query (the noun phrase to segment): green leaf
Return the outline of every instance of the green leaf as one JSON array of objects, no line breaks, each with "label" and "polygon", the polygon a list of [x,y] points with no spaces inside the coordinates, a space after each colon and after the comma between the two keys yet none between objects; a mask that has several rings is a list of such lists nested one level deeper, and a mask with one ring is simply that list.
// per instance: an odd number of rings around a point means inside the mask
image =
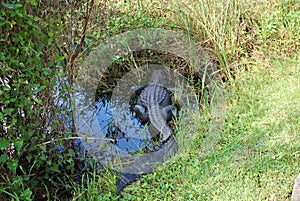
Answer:
[{"label": "green leaf", "polygon": [[36,21],[38,21],[42,19],[36,16],[34,16],[33,20]]},{"label": "green leaf", "polygon": [[5,99],[9,99],[10,98],[10,94],[9,93],[5,93],[4,96]]},{"label": "green leaf", "polygon": [[43,102],[41,100],[37,98],[33,98],[34,100],[37,104],[41,104]]},{"label": "green leaf", "polygon": [[61,61],[65,59],[65,57],[64,56],[60,56],[57,58],[59,62],[60,61]]},{"label": "green leaf", "polygon": [[8,140],[4,138],[1,138],[0,141],[0,151],[2,148],[2,150],[7,148],[10,144]]},{"label": "green leaf", "polygon": [[5,109],[4,108],[3,113],[9,115],[10,116],[15,109],[13,108],[7,108],[9,109]]},{"label": "green leaf", "polygon": [[23,200],[28,201],[32,201],[31,196],[32,196],[32,192],[30,188],[27,188],[26,190],[21,193],[21,198],[22,196]]},{"label": "green leaf", "polygon": [[12,126],[16,125],[17,121],[17,119],[13,119],[10,125],[11,126]]},{"label": "green leaf", "polygon": [[16,159],[12,159],[12,160],[6,163],[9,170],[13,173],[15,173],[16,169],[18,166],[18,160]]},{"label": "green leaf", "polygon": [[59,173],[60,172],[58,164],[52,164],[50,167],[50,169],[51,171]]},{"label": "green leaf", "polygon": [[0,121],[2,122],[6,122],[5,118],[2,112],[0,112]]},{"label": "green leaf", "polygon": [[8,86],[4,85],[3,88],[4,91],[10,91],[12,89]]},{"label": "green leaf", "polygon": [[5,162],[8,158],[8,156],[5,152],[5,154],[0,155],[0,163],[1,163]]},{"label": "green leaf", "polygon": [[30,26],[33,24],[32,20],[28,19],[27,22]]},{"label": "green leaf", "polygon": [[23,5],[21,4],[8,4],[3,2],[1,3],[2,5],[3,6],[9,9],[14,9],[23,7]]},{"label": "green leaf", "polygon": [[18,153],[20,152],[21,148],[22,148],[24,143],[23,139],[18,139],[14,141],[14,145]]}]

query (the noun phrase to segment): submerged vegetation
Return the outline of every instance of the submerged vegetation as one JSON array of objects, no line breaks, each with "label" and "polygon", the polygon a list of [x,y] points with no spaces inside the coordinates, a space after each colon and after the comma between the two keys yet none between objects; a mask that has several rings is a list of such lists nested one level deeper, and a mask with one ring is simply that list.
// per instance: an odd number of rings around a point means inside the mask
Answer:
[{"label": "submerged vegetation", "polygon": [[[0,22],[0,123],[0,200],[163,200],[289,200],[292,192],[293,183],[300,171],[300,120],[300,68],[299,64],[300,36],[300,0],[273,0],[269,1],[225,0],[218,1],[202,0],[179,0],[165,1],[159,0],[125,1],[120,0],[106,1],[61,1],[54,3],[42,1],[1,1]],[[222,135],[217,137],[214,146],[208,148],[211,108],[206,104],[200,116],[190,123],[198,127],[192,144],[167,164],[126,188],[122,196],[115,194],[116,173],[112,171],[95,172],[90,169],[78,170],[82,162],[74,138],[71,133],[74,129],[70,120],[73,114],[71,108],[72,83],[83,60],[90,51],[108,38],[127,31],[144,28],[165,28],[183,33],[200,44],[209,54],[219,70],[225,85],[227,103],[225,121],[222,127]],[[160,53],[139,55],[139,58],[163,58],[162,63],[166,62],[175,65],[187,65],[180,58],[171,59]],[[180,126],[177,131],[184,134],[190,132],[189,128]],[[126,58],[115,62],[127,63]],[[142,59],[136,63],[144,63]]]}]

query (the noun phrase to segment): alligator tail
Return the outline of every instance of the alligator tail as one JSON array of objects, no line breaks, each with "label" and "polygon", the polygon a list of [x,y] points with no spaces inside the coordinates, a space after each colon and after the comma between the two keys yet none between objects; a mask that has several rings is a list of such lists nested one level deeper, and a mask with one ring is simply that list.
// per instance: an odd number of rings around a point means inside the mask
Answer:
[{"label": "alligator tail", "polygon": [[132,174],[128,173],[120,172],[118,176],[119,176],[119,177],[116,182],[116,189],[117,187],[116,192],[118,194],[120,194],[125,187],[131,183],[137,180],[140,176],[139,174]]},{"label": "alligator tail", "polygon": [[178,149],[178,145],[174,135],[172,135],[167,142],[164,143],[160,145],[160,147],[156,151],[144,154],[138,157],[128,166],[124,168],[123,168],[121,172],[119,172],[119,177],[116,182],[116,185],[117,189],[115,193],[120,194],[125,187],[131,183],[135,181],[143,174],[147,174],[153,171],[158,164],[162,164],[164,162],[169,158],[176,153]]}]

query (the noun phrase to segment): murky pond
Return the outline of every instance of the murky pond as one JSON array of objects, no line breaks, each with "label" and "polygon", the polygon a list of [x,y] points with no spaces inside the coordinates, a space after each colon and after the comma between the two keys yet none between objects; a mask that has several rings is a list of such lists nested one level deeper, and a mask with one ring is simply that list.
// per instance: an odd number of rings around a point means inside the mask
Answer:
[{"label": "murky pond", "polygon": [[[136,102],[136,98],[134,99],[133,104],[127,103],[122,103],[123,110],[121,114],[119,114],[123,116],[123,122],[121,125],[117,125],[114,119],[114,113],[121,109],[115,107],[117,106],[113,104],[111,100],[106,99],[107,97],[103,97],[99,96],[95,103],[97,120],[98,120],[100,127],[102,131],[105,136],[105,138],[110,139],[110,143],[114,144],[119,150],[130,153],[138,152],[142,149],[150,146],[152,140],[146,127],[146,125],[144,125],[136,118],[134,113],[132,109],[134,105],[132,105]],[[141,133],[140,130],[145,131]]]},{"label": "murky pond", "polygon": [[[151,64],[137,69],[132,69],[128,72],[123,74],[117,80],[113,75],[107,76],[108,78],[101,81],[99,85],[95,96],[86,95],[86,89],[78,90],[77,99],[77,105],[79,117],[77,120],[78,130],[82,138],[84,148],[92,155],[105,164],[111,165],[115,167],[122,163],[132,160],[134,156],[140,153],[149,152],[153,151],[158,147],[159,141],[153,139],[148,129],[148,124],[141,121],[136,115],[133,108],[137,103],[138,96],[140,95],[140,91],[133,90],[135,88],[147,85],[154,69],[159,68],[163,69],[167,74],[166,87],[173,103],[180,112],[180,117],[188,116],[188,112],[192,109],[197,112],[198,110],[198,100],[193,90],[184,77],[178,73],[174,72],[174,69],[164,67],[164,66]],[[174,130],[174,121],[170,121],[167,125]],[[112,84],[111,78],[116,80]]]}]

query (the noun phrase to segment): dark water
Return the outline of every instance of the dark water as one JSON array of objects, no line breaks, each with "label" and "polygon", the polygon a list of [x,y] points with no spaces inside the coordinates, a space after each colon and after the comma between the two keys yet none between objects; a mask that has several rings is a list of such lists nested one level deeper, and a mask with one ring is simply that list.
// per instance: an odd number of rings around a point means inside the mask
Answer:
[{"label": "dark water", "polygon": [[[134,113],[131,109],[133,105],[131,105],[128,103],[122,103],[123,111],[118,114],[112,114],[116,109],[116,107],[111,100],[104,100],[105,97],[99,97],[98,101],[95,102],[96,112],[96,116],[101,129],[106,138],[110,139],[110,142],[116,146],[120,150],[126,152],[132,153],[141,151],[144,148],[151,146],[151,138],[145,124],[144,126],[136,117]],[[123,116],[122,125],[118,125],[113,118],[118,118]],[[120,111],[120,107],[116,110]],[[141,133],[142,130],[145,133]]]},{"label": "dark water", "polygon": [[[78,109],[76,122],[78,135],[82,138],[82,144],[85,150],[92,156],[96,157],[99,162],[114,167],[126,163],[136,157],[138,153],[150,152],[156,150],[159,143],[152,139],[146,124],[142,124],[140,120],[135,115],[133,108],[136,104],[140,90],[135,91],[133,87],[139,87],[147,85],[153,69],[149,67],[148,69],[136,70],[126,74],[120,79],[113,78],[101,80],[102,85],[98,85],[97,88],[84,87],[76,89],[76,99],[75,104]],[[198,112],[198,102],[197,97],[193,91],[193,87],[188,84],[185,77],[169,69],[165,69],[168,74],[168,78],[166,88],[171,89],[175,89],[175,91],[169,92],[173,100],[171,101],[175,104],[175,100],[179,103],[177,108],[180,108],[180,112],[182,119],[189,115],[190,110]],[[118,80],[114,83],[111,81],[114,79]],[[191,138],[192,133],[186,136]]]},{"label": "dark water", "polygon": [[79,103],[77,106],[79,109],[77,123],[78,126],[77,131],[82,138],[81,143],[84,150],[91,156],[104,165],[107,165],[118,170],[124,165],[131,161],[141,153],[152,151],[156,149],[157,145],[151,136],[147,128],[147,124],[142,124],[140,120],[136,117],[132,109],[136,103],[139,94],[132,90],[127,89],[124,91],[131,91],[127,93],[118,93],[112,96],[110,92],[97,94],[96,100],[91,98],[86,102],[83,101],[90,98],[81,91],[76,97]]}]

